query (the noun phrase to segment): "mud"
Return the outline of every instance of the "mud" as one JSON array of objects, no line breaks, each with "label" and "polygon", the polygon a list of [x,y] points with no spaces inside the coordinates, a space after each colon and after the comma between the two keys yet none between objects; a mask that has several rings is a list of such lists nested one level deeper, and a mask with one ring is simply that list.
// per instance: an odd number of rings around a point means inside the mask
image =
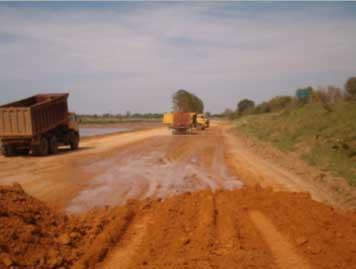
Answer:
[{"label": "mud", "polygon": [[164,198],[181,193],[206,189],[212,190],[223,189],[233,189],[241,187],[242,183],[225,163],[224,154],[224,143],[216,144],[219,137],[214,131],[211,136],[207,135],[199,137],[183,136],[168,136],[157,138],[151,138],[126,148],[108,157],[76,167],[77,173],[87,175],[83,180],[89,184],[67,205],[67,211],[71,213],[83,212],[94,206],[113,205],[121,205],[129,199],[143,199],[148,197],[159,198]]},{"label": "mud", "polygon": [[80,130],[80,135],[82,138],[87,137],[102,135],[104,135],[116,133],[132,131],[132,129],[127,128],[123,128],[105,127],[81,127]]},{"label": "mud", "polygon": [[149,130],[139,131],[130,133],[114,134],[104,136],[85,138],[80,144],[80,150],[73,152],[65,148],[61,148],[58,155],[38,158],[22,156],[10,158],[5,158],[0,155],[0,184],[11,184],[18,181],[28,193],[60,209],[65,209],[69,202],[76,197],[81,190],[85,189],[90,182],[85,180],[92,179],[94,175],[87,177],[86,170],[80,168],[86,165],[92,164],[99,160],[106,159],[118,151],[131,145],[139,144],[147,138],[169,136],[168,128],[158,128]]}]

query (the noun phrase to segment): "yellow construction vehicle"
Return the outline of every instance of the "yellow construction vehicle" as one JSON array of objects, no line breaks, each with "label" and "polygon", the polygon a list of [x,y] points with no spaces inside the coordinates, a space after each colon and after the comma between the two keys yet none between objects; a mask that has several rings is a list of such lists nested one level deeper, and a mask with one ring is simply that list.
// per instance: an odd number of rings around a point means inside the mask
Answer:
[{"label": "yellow construction vehicle", "polygon": [[205,114],[197,114],[196,120],[197,128],[203,130],[209,127],[209,118],[208,120],[205,116]]},{"label": "yellow construction vehicle", "polygon": [[173,113],[171,112],[166,112],[168,113],[164,113],[163,118],[163,124],[167,126],[169,127],[167,128],[171,128],[173,121]]}]

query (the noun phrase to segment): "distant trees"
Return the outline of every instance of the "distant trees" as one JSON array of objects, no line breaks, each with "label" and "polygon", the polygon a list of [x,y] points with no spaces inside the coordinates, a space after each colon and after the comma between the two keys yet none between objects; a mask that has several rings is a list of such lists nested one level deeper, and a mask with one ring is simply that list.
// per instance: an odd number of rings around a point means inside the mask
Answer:
[{"label": "distant trees", "polygon": [[240,114],[247,114],[245,113],[250,112],[255,108],[255,104],[254,101],[248,99],[244,99],[240,101],[239,100],[237,107],[237,112]]},{"label": "distant trees", "polygon": [[203,113],[204,109],[204,104],[202,100],[200,98],[193,94],[185,90],[181,89],[180,88],[173,96],[173,110],[175,111],[186,112],[190,112]]},{"label": "distant trees", "polygon": [[356,77],[352,77],[348,79],[345,85],[345,90],[349,97],[353,98],[351,99],[356,99]]},{"label": "distant trees", "polygon": [[333,111],[332,106],[334,104],[340,101],[344,98],[344,95],[341,89],[337,87],[330,85],[326,87],[318,87],[313,93],[313,102],[320,102],[325,110],[329,112]]},{"label": "distant trees", "polygon": [[293,105],[295,101],[293,97],[289,96],[277,96],[275,97],[274,97],[268,101],[263,102],[255,107],[254,111],[253,112],[257,114],[260,113],[276,112],[284,109]]},{"label": "distant trees", "polygon": [[331,85],[315,88],[310,86],[297,89],[294,96],[276,96],[255,106],[255,104],[252,100],[246,99],[239,101],[235,112],[229,111],[225,111],[222,115],[231,119],[237,118],[244,115],[285,111],[312,103],[318,103],[328,112],[333,112],[335,105],[340,102],[346,102],[352,100],[356,100],[356,75],[355,77],[351,77],[346,81],[344,89]]}]

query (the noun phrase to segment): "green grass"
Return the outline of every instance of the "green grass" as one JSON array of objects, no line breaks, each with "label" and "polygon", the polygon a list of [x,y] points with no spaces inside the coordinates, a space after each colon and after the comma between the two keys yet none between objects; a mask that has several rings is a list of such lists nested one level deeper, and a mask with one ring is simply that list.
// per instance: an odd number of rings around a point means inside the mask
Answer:
[{"label": "green grass", "polygon": [[351,184],[356,186],[356,103],[352,102],[341,102],[332,106],[333,112],[327,112],[320,103],[309,104],[302,107],[277,113],[273,113],[252,115],[242,117],[236,121],[236,127],[245,133],[271,143],[283,151],[290,151],[297,152],[300,156],[311,164],[345,178]]}]

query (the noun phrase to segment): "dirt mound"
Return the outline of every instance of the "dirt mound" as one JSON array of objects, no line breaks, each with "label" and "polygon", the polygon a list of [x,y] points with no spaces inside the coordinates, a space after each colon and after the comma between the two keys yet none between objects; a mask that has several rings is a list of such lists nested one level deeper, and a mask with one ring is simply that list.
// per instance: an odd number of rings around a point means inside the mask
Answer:
[{"label": "dirt mound", "polygon": [[96,263],[103,257],[111,245],[118,239],[132,217],[133,213],[129,206],[125,208],[93,210],[81,216],[68,216],[59,213],[49,208],[42,202],[26,194],[23,190],[20,185],[0,186],[0,268],[43,268],[47,269],[52,268],[88,268],[91,263]]},{"label": "dirt mound", "polygon": [[276,192],[258,187],[247,187],[232,191],[201,191],[179,195],[166,199],[147,199],[143,201],[132,201],[121,207],[95,209],[81,215],[67,216],[50,209],[43,203],[26,194],[18,184],[10,187],[0,187],[0,269],[9,268],[63,269],[116,268],[155,268],[282,268],[353,268],[356,263],[356,212],[342,212],[310,199],[309,195],[301,193]]},{"label": "dirt mound", "polygon": [[301,193],[276,192],[258,187],[247,187],[233,191],[203,191],[185,194],[169,198],[163,201],[147,201],[145,212],[141,217],[137,217],[124,236],[117,248],[113,250],[104,264],[100,268],[112,269],[119,268],[150,268],[154,269],[163,268],[188,268],[192,269],[201,268],[281,268],[295,269],[320,268],[354,268],[356,261],[356,214],[352,212],[342,212],[310,199],[309,195]]}]

